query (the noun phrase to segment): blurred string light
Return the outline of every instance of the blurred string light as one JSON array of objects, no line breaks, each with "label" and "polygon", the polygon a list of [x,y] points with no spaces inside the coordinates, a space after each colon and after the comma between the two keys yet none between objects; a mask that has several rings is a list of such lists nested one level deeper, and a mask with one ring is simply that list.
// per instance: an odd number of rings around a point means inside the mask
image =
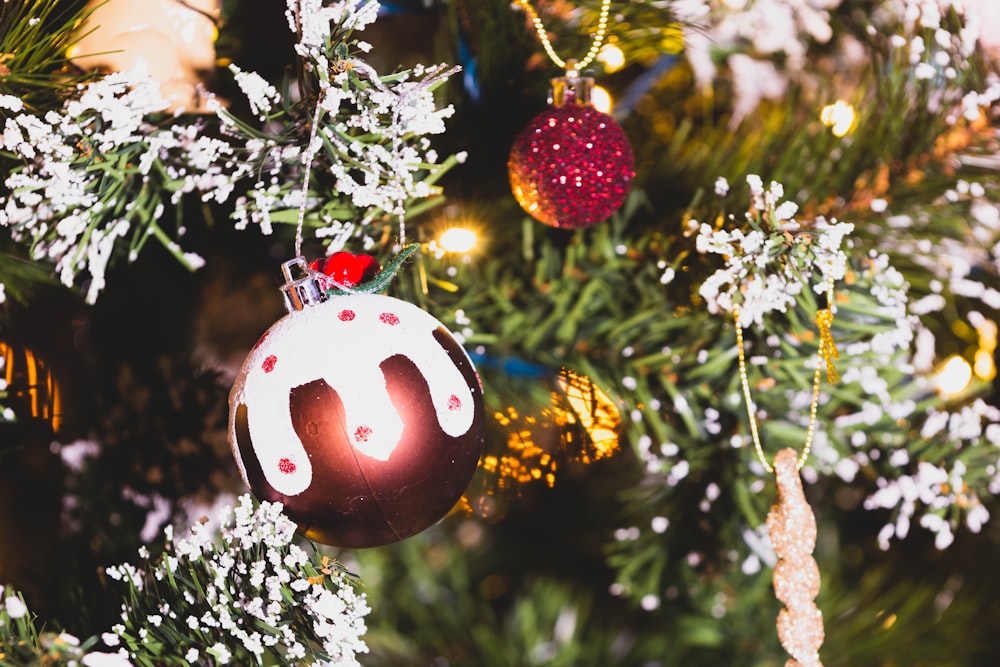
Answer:
[{"label": "blurred string light", "polygon": [[481,245],[481,237],[474,220],[467,215],[462,207],[458,205],[453,204],[446,206],[443,214],[438,223],[434,225],[430,234],[431,238],[426,244],[425,248],[435,259],[443,259],[446,255],[459,256],[465,261],[469,260],[472,254],[478,251]]},{"label": "blurred string light", "polygon": [[625,65],[625,56],[622,50],[616,45],[612,43],[606,43],[599,52],[596,58],[604,67],[605,72],[612,73],[619,71]]},{"label": "blurred string light", "polygon": [[468,254],[477,247],[479,239],[478,235],[473,229],[466,227],[454,226],[446,229],[437,237],[437,245],[443,250],[448,253],[459,254]]},{"label": "blurred string light", "polygon": [[820,115],[821,122],[826,126],[831,128],[831,132],[837,137],[844,137],[855,129],[857,122],[857,116],[853,106],[843,100],[839,100],[834,103],[826,106],[821,110]]},{"label": "blurred string light", "polygon": [[991,381],[997,376],[997,371],[994,356],[997,347],[998,333],[998,325],[994,320],[988,319],[977,313],[972,313],[969,318],[974,325],[978,340],[971,365],[963,355],[953,354],[942,363],[932,377],[932,383],[938,392],[945,396],[953,396],[963,393],[975,379],[987,382]]},{"label": "blurred string light", "polygon": [[932,377],[932,383],[939,393],[945,396],[952,396],[962,393],[968,386],[972,379],[973,370],[969,362],[960,355],[955,354],[947,358]]},{"label": "blurred string light", "polygon": [[595,109],[609,115],[613,107],[613,102],[610,94],[606,89],[596,84],[590,91],[591,103]]},{"label": "blurred string light", "polygon": [[992,381],[996,376],[996,367],[994,359],[997,343],[998,327],[995,321],[985,318],[976,328],[979,340],[979,344],[974,358],[973,371],[978,378],[984,381]]}]

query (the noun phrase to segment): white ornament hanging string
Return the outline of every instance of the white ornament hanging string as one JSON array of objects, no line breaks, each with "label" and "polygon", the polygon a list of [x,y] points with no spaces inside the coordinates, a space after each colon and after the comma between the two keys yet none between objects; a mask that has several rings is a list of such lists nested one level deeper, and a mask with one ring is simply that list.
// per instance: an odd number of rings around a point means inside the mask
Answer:
[{"label": "white ornament hanging string", "polygon": [[312,276],[323,289],[327,291],[334,289],[347,293],[356,291],[351,286],[344,284],[331,277],[309,267],[302,256],[302,246],[312,168],[319,142],[318,137],[318,127],[323,115],[322,101],[330,85],[323,80],[311,124],[309,138],[303,157],[304,172],[297,219],[294,250],[295,256],[301,260],[300,265],[302,269]]},{"label": "white ornament hanging string", "polygon": [[317,149],[318,131],[318,125],[322,116],[322,97],[327,92],[325,84],[321,90],[312,121],[308,143],[303,157],[304,173],[297,220],[294,251],[296,257],[302,257],[302,250],[303,234],[312,166]]},{"label": "white ornament hanging string", "polygon": [[[376,71],[361,60],[351,60],[351,68],[364,74],[368,81],[381,92],[394,97],[392,123],[393,129],[398,126],[401,111],[413,96],[446,79],[462,69],[457,66],[441,70],[420,82],[401,95],[395,93],[383,84]],[[317,148],[318,125],[322,117],[322,101],[330,85],[323,80],[310,130],[309,141],[303,159],[305,171],[297,221],[295,250],[296,256],[301,256],[301,248],[311,171]],[[393,212],[397,215],[399,226],[399,237],[398,244],[400,248],[406,245],[404,188],[400,185],[396,208]],[[394,162],[398,167],[400,159],[401,138],[398,132],[393,132],[391,139],[391,151]]]}]

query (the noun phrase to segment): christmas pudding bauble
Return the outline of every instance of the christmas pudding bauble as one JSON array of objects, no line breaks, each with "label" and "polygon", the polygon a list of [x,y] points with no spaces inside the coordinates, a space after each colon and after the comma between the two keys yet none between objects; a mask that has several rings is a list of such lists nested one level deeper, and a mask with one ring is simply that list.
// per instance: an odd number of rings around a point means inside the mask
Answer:
[{"label": "christmas pudding bauble", "polygon": [[591,226],[607,218],[622,205],[634,175],[634,160],[631,147],[624,132],[614,119],[589,105],[571,101],[557,106],[552,106],[534,118],[516,137],[511,150],[508,168],[512,192],[523,209],[540,222],[559,228],[578,228]]},{"label": "christmas pudding bauble", "polygon": [[283,503],[285,512],[308,538],[331,545],[347,547],[370,547],[398,541],[425,529],[445,515],[460,498],[475,471],[482,450],[483,400],[477,374],[467,354],[443,325],[430,314],[405,301],[377,294],[342,294],[290,312],[267,331],[247,357],[230,393],[230,440],[242,475],[258,499]]}]

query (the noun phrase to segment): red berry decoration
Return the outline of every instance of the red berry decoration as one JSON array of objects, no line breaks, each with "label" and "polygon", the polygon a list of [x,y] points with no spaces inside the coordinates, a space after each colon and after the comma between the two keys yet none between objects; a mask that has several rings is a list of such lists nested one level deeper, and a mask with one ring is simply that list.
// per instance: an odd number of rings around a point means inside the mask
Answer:
[{"label": "red berry decoration", "polygon": [[612,117],[597,110],[589,102],[589,88],[593,79],[562,77],[553,80],[553,105],[537,116],[516,137],[507,163],[512,192],[523,209],[540,222],[559,228],[589,227],[607,218],[622,205],[635,173],[632,149],[624,132]]},{"label": "red berry decoration", "polygon": [[475,472],[482,451],[484,416],[483,395],[474,366],[463,348],[436,318],[411,303],[378,294],[352,293],[327,296],[320,290],[300,290],[302,281],[289,282],[284,289],[315,297],[317,302],[288,299],[289,313],[273,325],[248,355],[230,393],[230,441],[242,475],[257,499],[283,503],[285,512],[308,538],[335,546],[359,548],[387,544],[414,535],[442,518],[459,500]]},{"label": "red berry decoration", "polygon": [[325,259],[316,259],[309,265],[313,270],[318,271],[331,278],[338,283],[346,287],[350,287],[364,282],[374,277],[379,272],[379,265],[374,257],[366,254],[356,255],[346,251],[337,251]]}]

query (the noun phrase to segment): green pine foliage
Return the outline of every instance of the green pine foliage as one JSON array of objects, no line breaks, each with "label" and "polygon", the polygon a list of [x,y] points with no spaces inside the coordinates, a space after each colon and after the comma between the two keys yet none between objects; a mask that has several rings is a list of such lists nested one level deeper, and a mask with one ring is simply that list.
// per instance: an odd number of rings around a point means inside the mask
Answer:
[{"label": "green pine foliage", "polygon": [[[148,510],[162,498],[177,521],[187,500],[231,492],[239,480],[225,464],[223,378],[192,367],[195,321],[214,280],[230,292],[263,282],[294,249],[295,222],[332,233],[305,244],[315,254],[333,237],[371,249],[387,264],[398,252],[400,221],[425,250],[407,261],[390,290],[428,310],[461,335],[483,381],[488,423],[483,463],[460,506],[437,526],[400,544],[355,552],[319,549],[359,573],[369,606],[366,665],[691,665],[772,666],[788,659],[775,634],[770,552],[762,525],[775,491],[752,446],[737,368],[734,320],[704,288],[733,257],[705,249],[712,234],[759,234],[773,244],[754,275],[788,269],[808,285],[788,308],[745,327],[751,383],[766,453],[803,445],[824,294],[815,290],[826,223],[850,222],[832,329],[842,382],[822,384],[816,441],[803,473],[819,526],[820,597],[828,634],[821,653],[825,665],[973,667],[998,661],[991,553],[998,548],[994,522],[1000,415],[988,373],[954,396],[938,392],[930,378],[939,361],[956,354],[971,363],[994,354],[985,323],[1000,321],[997,204],[1000,198],[992,92],[997,66],[982,49],[967,53],[961,11],[948,5],[934,28],[891,11],[897,4],[844,1],[828,12],[828,39],[795,24],[803,50],[765,50],[749,32],[707,48],[717,72],[711,80],[679,51],[678,34],[697,35],[700,21],[731,21],[718,1],[707,16],[688,16],[683,2],[614,2],[611,41],[623,50],[628,66],[617,72],[595,67],[597,81],[632,105],[615,113],[635,148],[637,178],[622,209],[592,229],[552,230],[528,218],[511,197],[503,164],[512,135],[543,107],[549,69],[521,13],[502,0],[452,0],[419,9],[446,28],[427,61],[460,62],[471,79],[431,80],[435,101],[457,112],[433,143],[442,156],[469,152],[469,160],[417,161],[413,173],[429,194],[365,208],[338,191],[333,169],[362,167],[342,147],[356,141],[374,151],[394,147],[392,138],[341,124],[368,110],[375,89],[401,82],[394,74],[374,80],[352,69],[338,85],[351,102],[335,115],[311,113],[331,72],[302,68],[274,90],[275,108],[258,114],[237,105],[217,120],[190,121],[240,154],[242,141],[267,144],[239,187],[246,200],[184,201],[180,180],[130,181],[141,145],[122,148],[123,167],[102,162],[99,188],[140,201],[136,215],[159,230],[159,201],[176,194],[184,219],[151,251],[140,232],[121,248],[133,265],[109,270],[107,292],[95,305],[74,304],[80,328],[107,341],[72,341],[88,351],[79,381],[97,389],[60,440],[91,439],[101,447],[82,471],[57,472],[54,496],[73,499],[69,512],[49,512],[74,528],[52,537],[61,551],[113,562],[132,561]],[[55,3],[7,3],[0,15],[0,59],[18,75],[0,79],[0,92],[20,97],[35,112],[61,106],[72,81],[56,79],[77,16],[58,19]],[[34,618],[32,600],[8,588],[0,604],[0,664],[62,664],[94,647],[109,609],[80,610],[76,601],[50,604],[52,624]],[[151,666],[171,642],[184,649],[170,663],[214,664],[228,652],[170,625],[143,654],[148,617],[171,600],[196,605],[170,584],[148,599],[133,587],[125,641]],[[28,260],[27,243],[2,227],[0,279],[15,307],[10,332],[29,319],[49,266]],[[598,3],[539,2],[541,14],[560,52],[584,51]],[[189,225],[186,242],[215,268],[239,256],[248,266],[200,280],[177,277],[172,240]],[[737,54],[765,63],[785,88],[741,113],[745,90]],[[475,219],[482,245],[466,257],[433,252],[438,228],[459,217]],[[229,2],[220,45],[236,56],[252,51],[239,30],[255,3]],[[105,606],[113,591],[67,566],[37,592],[78,587]],[[315,119],[332,132],[320,136],[310,198],[299,208],[302,148],[317,129]],[[821,118],[823,108],[840,101],[854,110],[852,127],[836,134]],[[236,205],[244,222],[278,222],[272,235],[221,229]],[[359,35],[346,27],[327,51],[345,62]],[[156,304],[133,304],[165,280],[176,290]],[[782,202],[795,203],[798,228],[787,227]],[[19,448],[39,447],[21,431],[10,430]],[[142,357],[128,352],[128,338],[141,338]],[[273,313],[273,301],[242,308]],[[8,154],[8,174],[22,169]],[[272,59],[289,57],[280,43]]]}]

